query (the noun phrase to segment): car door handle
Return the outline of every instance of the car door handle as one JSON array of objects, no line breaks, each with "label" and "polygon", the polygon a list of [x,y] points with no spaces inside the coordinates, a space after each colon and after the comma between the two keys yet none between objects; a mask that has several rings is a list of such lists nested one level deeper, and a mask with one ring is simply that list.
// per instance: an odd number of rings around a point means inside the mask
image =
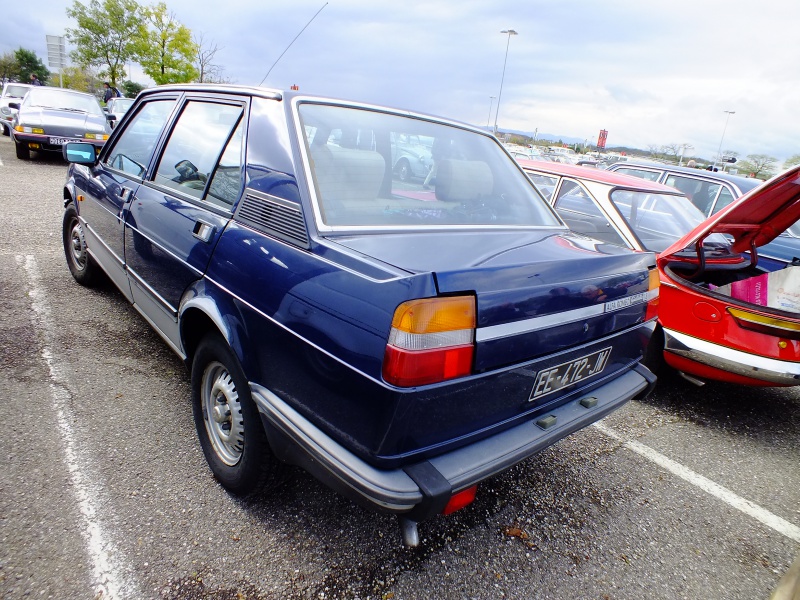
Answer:
[{"label": "car door handle", "polygon": [[123,186],[118,196],[123,202],[127,202],[130,198],[132,194],[132,189]]},{"label": "car door handle", "polygon": [[193,236],[200,240],[204,242],[209,242],[213,235],[215,228],[213,225],[206,223],[202,221],[197,221],[194,226],[193,231]]}]

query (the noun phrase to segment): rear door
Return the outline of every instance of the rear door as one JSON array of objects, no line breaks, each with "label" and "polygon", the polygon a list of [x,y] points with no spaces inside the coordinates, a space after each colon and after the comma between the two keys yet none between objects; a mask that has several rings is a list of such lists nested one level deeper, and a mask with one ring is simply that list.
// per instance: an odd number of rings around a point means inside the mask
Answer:
[{"label": "rear door", "polygon": [[149,177],[139,186],[126,218],[125,253],[134,303],[179,353],[180,344],[177,320],[181,297],[188,286],[202,277],[218,239],[231,217],[233,208],[241,193],[243,182],[243,142],[247,101],[242,97],[221,96],[212,98],[186,95]]}]

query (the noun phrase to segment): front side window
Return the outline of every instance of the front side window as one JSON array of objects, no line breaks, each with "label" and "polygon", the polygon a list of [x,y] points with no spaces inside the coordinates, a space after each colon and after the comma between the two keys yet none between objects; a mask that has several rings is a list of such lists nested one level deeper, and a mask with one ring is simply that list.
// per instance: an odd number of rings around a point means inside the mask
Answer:
[{"label": "front side window", "polygon": [[610,197],[619,212],[647,250],[661,252],[693,229],[706,218],[686,197],[677,195],[655,194],[621,189],[613,191]]},{"label": "front side window", "polygon": [[[210,102],[191,101],[186,104],[172,132],[159,162],[154,181],[159,184],[199,199],[205,199],[226,206],[231,206],[238,196],[241,172],[242,129],[239,125],[243,114],[243,106]],[[211,198],[206,198],[206,191],[209,181]]]},{"label": "front side window", "polygon": [[144,104],[133,118],[105,157],[103,162],[109,167],[122,171],[132,177],[137,178],[143,178],[163,127],[172,111],[175,104],[175,100],[156,100]]},{"label": "front side window", "polygon": [[408,116],[358,108],[310,103],[300,103],[298,113],[316,199],[315,212],[321,228],[375,228],[469,226],[528,227],[533,226],[561,227],[556,215],[530,182],[494,138],[461,128]]}]

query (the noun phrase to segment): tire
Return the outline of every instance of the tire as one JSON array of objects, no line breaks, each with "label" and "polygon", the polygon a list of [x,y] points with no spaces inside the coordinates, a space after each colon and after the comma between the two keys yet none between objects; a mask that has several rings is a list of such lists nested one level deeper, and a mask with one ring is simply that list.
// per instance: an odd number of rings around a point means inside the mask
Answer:
[{"label": "tire", "polygon": [[10,136],[10,125],[8,126],[3,126],[2,129],[3,130],[2,133],[3,136]]},{"label": "tire", "polygon": [[409,181],[412,177],[412,173],[409,161],[403,158],[398,161],[396,168],[397,175],[399,180],[404,182]]},{"label": "tire", "polygon": [[23,160],[30,160],[30,149],[25,143],[15,142],[15,149],[17,158]]},{"label": "tire", "polygon": [[103,272],[89,255],[82,228],[74,206],[71,202],[65,210],[62,227],[62,235],[66,261],[73,278],[80,284],[86,287],[92,287],[96,285]]},{"label": "tire", "polygon": [[209,334],[200,342],[192,363],[191,382],[194,421],[203,453],[214,476],[221,485],[234,494],[244,496],[275,487],[284,480],[285,466],[272,453],[246,378],[235,355],[226,342],[217,334]]}]

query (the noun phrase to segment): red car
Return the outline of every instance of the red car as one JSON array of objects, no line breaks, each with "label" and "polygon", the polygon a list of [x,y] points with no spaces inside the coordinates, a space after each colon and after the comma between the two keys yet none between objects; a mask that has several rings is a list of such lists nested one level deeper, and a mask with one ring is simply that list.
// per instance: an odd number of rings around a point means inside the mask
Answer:
[{"label": "red car", "polygon": [[656,372],[666,363],[699,384],[708,379],[758,386],[791,386],[800,384],[800,260],[792,267],[791,258],[783,261],[759,256],[759,249],[797,222],[800,212],[800,173],[794,168],[706,219],[680,192],[662,185],[621,174],[567,165],[521,160],[517,161],[571,229],[609,243],[658,252],[661,287],[659,321],[645,363]]},{"label": "red car", "polygon": [[[800,264],[777,264],[759,259],[758,250],[800,219],[800,167],[796,167],[772,179],[764,186],[750,192],[704,222],[659,255],[658,264],[661,277],[660,322],[663,328],[664,358],[667,364],[691,376],[757,386],[790,386],[800,384]],[[728,242],[708,241],[715,233],[727,236]]]}]

